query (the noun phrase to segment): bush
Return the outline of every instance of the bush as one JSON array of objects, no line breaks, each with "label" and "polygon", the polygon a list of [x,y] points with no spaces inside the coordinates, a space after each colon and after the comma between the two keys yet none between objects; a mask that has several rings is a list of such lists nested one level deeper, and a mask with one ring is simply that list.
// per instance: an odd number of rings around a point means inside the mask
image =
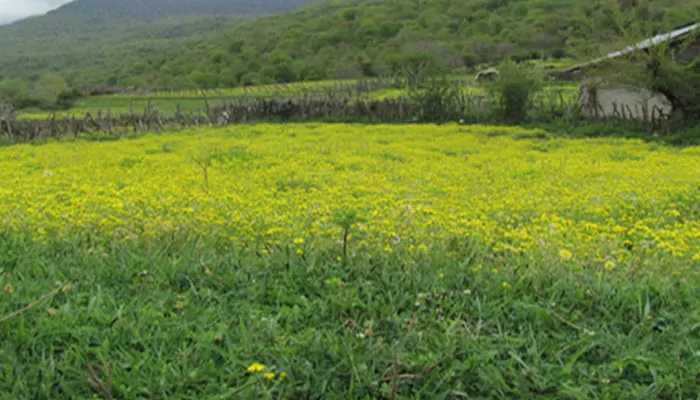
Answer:
[{"label": "bush", "polygon": [[500,73],[497,79],[490,84],[490,91],[498,98],[500,109],[501,117],[510,122],[521,122],[525,121],[534,96],[544,85],[544,73],[540,70],[528,64],[509,61],[500,66]]},{"label": "bush", "polygon": [[463,116],[464,106],[464,95],[460,87],[448,81],[446,77],[440,78],[433,78],[424,82],[418,88],[411,88],[410,96],[414,103],[420,106],[420,114],[417,116],[421,121],[442,122],[450,120],[456,120]]},{"label": "bush", "polygon": [[59,93],[56,100],[56,108],[60,109],[65,110],[72,108],[76,100],[80,99],[82,97],[82,93],[76,89],[72,89],[70,90],[66,90]]}]

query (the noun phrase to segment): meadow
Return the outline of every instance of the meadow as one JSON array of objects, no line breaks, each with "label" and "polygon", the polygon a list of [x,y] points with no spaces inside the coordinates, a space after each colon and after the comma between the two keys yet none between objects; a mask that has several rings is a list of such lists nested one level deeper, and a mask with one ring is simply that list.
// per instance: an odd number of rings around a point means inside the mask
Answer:
[{"label": "meadow", "polygon": [[[204,90],[156,91],[149,93],[120,94],[88,96],[77,100],[68,110],[55,110],[27,109],[19,112],[19,117],[25,119],[40,119],[70,117],[82,119],[89,113],[94,116],[100,113],[104,114],[108,112],[115,116],[122,114],[142,114],[147,107],[152,106],[165,115],[170,116],[179,110],[184,113],[204,113],[207,108],[230,102],[236,103],[267,99],[275,99],[279,101],[317,99],[332,100],[344,99],[350,102],[363,101],[367,102],[402,99],[406,101],[413,101],[412,93],[406,81],[396,78],[377,78],[358,80],[337,80],[260,85],[253,86]],[[576,84],[561,82],[553,82],[544,87],[534,100],[536,104],[547,103],[574,102],[580,91]],[[463,95],[474,99],[490,95],[487,87],[477,84],[473,75],[455,75],[447,77],[453,88],[461,88]]]},{"label": "meadow", "polygon": [[366,125],[309,123],[305,124],[250,124],[108,141],[80,140],[0,147],[0,367],[0,393],[6,398],[390,398],[529,398],[580,399],[695,398],[700,391],[700,276],[700,147],[673,147],[629,139],[569,139],[536,129],[474,125]]},{"label": "meadow", "polygon": [[182,112],[191,113],[204,112],[206,107],[228,102],[263,99],[278,99],[282,102],[286,99],[323,98],[373,99],[394,98],[406,95],[406,90],[390,89],[391,84],[390,80],[367,79],[365,80],[336,80],[259,85],[244,87],[193,90],[161,90],[148,93],[130,93],[90,96],[80,99],[68,110],[53,111],[34,109],[21,111],[20,118],[37,119],[50,118],[54,113],[59,117],[67,116],[84,117],[86,113],[110,112],[114,115],[122,114],[141,113],[150,104],[166,115],[172,115],[179,107]]}]

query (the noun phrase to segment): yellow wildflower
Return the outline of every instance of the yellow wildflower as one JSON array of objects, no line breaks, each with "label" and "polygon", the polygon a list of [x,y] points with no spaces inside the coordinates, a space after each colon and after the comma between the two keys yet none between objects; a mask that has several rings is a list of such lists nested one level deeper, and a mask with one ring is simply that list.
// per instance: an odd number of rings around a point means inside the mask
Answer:
[{"label": "yellow wildflower", "polygon": [[271,380],[275,378],[276,376],[277,375],[273,372],[268,372],[264,374],[264,378],[268,380]]},{"label": "yellow wildflower", "polygon": [[[291,254],[310,253],[312,243],[323,254],[333,254],[343,248],[353,254],[402,253],[422,254],[434,249],[454,248],[454,256],[462,256],[463,238],[472,238],[497,251],[537,258],[544,250],[564,261],[593,254],[604,272],[607,259],[620,265],[638,255],[645,257],[635,264],[695,265],[700,259],[700,222],[691,218],[677,218],[695,199],[680,200],[700,186],[698,148],[650,150],[645,144],[632,141],[611,142],[606,139],[551,141],[513,140],[512,136],[524,133],[522,127],[498,128],[504,135],[486,136],[494,128],[486,125],[456,126],[412,125],[408,136],[405,126],[295,125],[295,137],[281,132],[276,124],[237,127],[237,135],[230,136],[228,128],[201,128],[203,135],[168,134],[143,137],[133,141],[53,143],[30,149],[24,146],[0,146],[0,235],[23,235],[29,232],[37,243],[76,238],[110,242],[148,241],[150,245],[183,233],[184,226],[194,236],[270,255],[291,244]],[[255,156],[246,159],[245,168],[221,166],[205,185],[199,165],[191,161],[193,148],[208,149],[197,158],[204,159],[225,147]],[[351,223],[347,241],[332,214],[351,208],[358,212],[358,221]],[[610,159],[612,152],[647,157],[652,161],[643,165],[623,157]],[[28,169],[22,159],[36,159],[51,171]],[[540,166],[558,164],[564,158],[567,166],[554,174]],[[310,146],[321,130],[329,147]],[[367,140],[392,143],[388,146],[367,146]],[[179,142],[163,154],[163,142]],[[484,266],[474,266],[474,272],[486,270]],[[153,174],[154,164],[163,173]],[[225,156],[215,164],[226,164]],[[326,171],[324,164],[337,167]]]},{"label": "yellow wildflower", "polygon": [[259,363],[254,363],[248,367],[247,370],[247,371],[252,373],[259,372],[263,372],[266,368],[266,366]]}]

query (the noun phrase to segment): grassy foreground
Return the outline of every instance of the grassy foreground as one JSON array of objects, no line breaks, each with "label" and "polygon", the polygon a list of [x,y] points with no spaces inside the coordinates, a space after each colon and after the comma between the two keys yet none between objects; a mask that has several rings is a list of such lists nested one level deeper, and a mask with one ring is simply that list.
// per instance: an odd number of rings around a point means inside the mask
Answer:
[{"label": "grassy foreground", "polygon": [[307,124],[281,126],[262,124],[108,142],[80,141],[0,148],[0,398],[77,399],[396,398],[688,399],[700,393],[700,296],[699,148],[667,148],[631,139],[556,140],[537,130],[480,126],[371,126]]},{"label": "grassy foreground", "polygon": [[[679,279],[658,274],[641,274],[630,279],[623,274],[600,277],[588,272],[573,273],[564,265],[545,267],[543,263],[533,265],[514,257],[498,258],[478,247],[468,247],[468,256],[457,260],[438,252],[412,259],[365,254],[345,266],[325,254],[248,257],[199,248],[193,243],[150,250],[127,245],[97,251],[75,244],[34,247],[3,237],[3,313],[19,308],[55,287],[60,293],[28,311],[0,324],[0,390],[5,398],[86,398],[103,391],[88,382],[95,378],[107,387],[111,364],[111,396],[121,399],[146,398],[206,399],[223,398],[392,398],[395,389],[397,398],[528,398],[579,399],[695,398],[700,390],[700,313],[697,274]],[[266,367],[260,372],[247,372],[256,362]],[[87,365],[96,372],[92,379]]]}]

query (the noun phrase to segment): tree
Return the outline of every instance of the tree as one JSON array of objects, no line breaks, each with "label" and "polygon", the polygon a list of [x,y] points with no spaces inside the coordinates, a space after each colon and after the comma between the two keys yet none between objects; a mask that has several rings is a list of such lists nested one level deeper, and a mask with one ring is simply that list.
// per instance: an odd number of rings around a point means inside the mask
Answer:
[{"label": "tree", "polygon": [[470,53],[476,57],[476,63],[484,63],[493,60],[495,54],[493,54],[495,45],[491,37],[484,35],[477,35],[467,40],[467,47]]},{"label": "tree", "polygon": [[[673,107],[672,119],[681,122],[696,122],[700,120],[700,28],[683,37],[635,50],[623,55],[601,63],[587,73],[588,77],[596,80],[599,86],[614,85],[624,85],[663,94]],[[608,3],[608,12],[618,31],[622,33],[622,37],[625,42],[634,46],[659,32],[661,27],[645,21],[637,21],[634,16],[621,11],[622,6],[616,3]],[[691,20],[700,20],[700,9]],[[676,27],[670,28],[666,26],[663,30],[668,31]]]},{"label": "tree", "polygon": [[491,91],[497,95],[503,117],[507,120],[513,122],[522,122],[526,120],[528,109],[535,94],[543,87],[544,81],[544,74],[540,69],[524,63],[516,63],[512,61],[506,61],[500,66],[498,78],[491,85]]},{"label": "tree", "polygon": [[457,57],[434,41],[422,41],[405,45],[402,52],[403,56],[401,61],[403,74],[408,80],[411,87],[416,88],[427,78],[441,74],[464,64]]},{"label": "tree", "polygon": [[652,56],[652,60],[650,64],[650,72],[647,73],[647,85],[651,90],[664,94],[672,105],[675,119],[679,120],[696,122],[700,120],[700,70],[699,66],[700,56],[694,63],[682,63],[669,56],[661,54],[661,55]]},{"label": "tree", "polygon": [[56,107],[63,109],[70,109],[74,104],[76,100],[82,97],[82,93],[76,89],[70,89],[72,90],[61,91],[57,96],[56,103]]},{"label": "tree", "polygon": [[218,76],[213,72],[194,70],[189,76],[191,81],[197,88],[204,89],[210,89],[216,87],[218,83]]},{"label": "tree", "polygon": [[29,98],[29,88],[25,81],[18,79],[7,79],[0,81],[0,102],[4,102],[12,105],[18,108]]},{"label": "tree", "polygon": [[63,77],[54,73],[49,73],[42,75],[40,79],[34,83],[32,93],[34,97],[45,105],[49,105],[55,103],[60,93],[69,91],[70,89]]}]

